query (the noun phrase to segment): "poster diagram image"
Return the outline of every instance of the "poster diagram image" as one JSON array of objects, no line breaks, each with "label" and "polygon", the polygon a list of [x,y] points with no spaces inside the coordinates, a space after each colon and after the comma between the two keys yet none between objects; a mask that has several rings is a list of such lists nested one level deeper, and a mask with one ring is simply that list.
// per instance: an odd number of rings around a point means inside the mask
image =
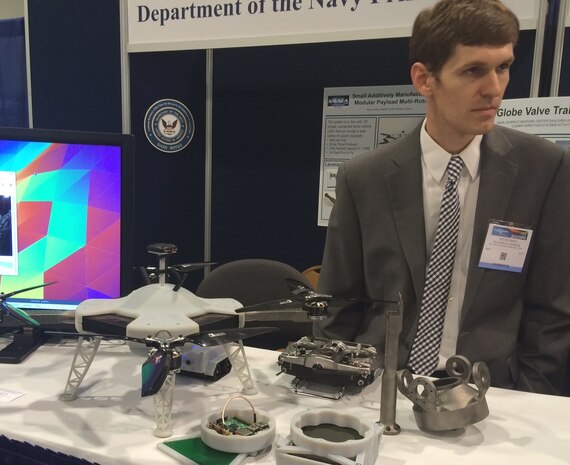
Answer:
[{"label": "poster diagram image", "polygon": [[387,117],[378,119],[378,133],[376,145],[377,147],[389,144],[389,143],[397,140],[406,135],[422,121],[422,117],[413,116],[415,117],[395,117],[397,118]]}]

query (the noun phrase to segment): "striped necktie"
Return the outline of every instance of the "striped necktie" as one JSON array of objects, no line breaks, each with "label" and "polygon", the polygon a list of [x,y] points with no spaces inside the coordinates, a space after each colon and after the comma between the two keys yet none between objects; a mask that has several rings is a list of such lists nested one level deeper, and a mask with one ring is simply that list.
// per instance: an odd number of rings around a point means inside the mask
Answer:
[{"label": "striped necktie", "polygon": [[458,183],[460,174],[463,167],[463,160],[458,156],[452,156],[447,167],[448,177],[442,199],[440,214],[433,248],[426,274],[426,278],[420,312],[418,328],[412,348],[408,365],[416,374],[430,375],[437,367],[447,304],[449,295],[459,227],[460,209],[458,190]]}]

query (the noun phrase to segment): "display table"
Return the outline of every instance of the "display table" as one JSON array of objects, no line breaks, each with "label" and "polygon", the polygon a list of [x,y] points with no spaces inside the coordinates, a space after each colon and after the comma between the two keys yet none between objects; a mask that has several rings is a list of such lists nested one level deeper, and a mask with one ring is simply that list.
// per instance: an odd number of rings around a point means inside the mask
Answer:
[{"label": "display table", "polygon": [[[79,391],[77,400],[70,402],[59,401],[59,395],[63,392],[76,343],[71,340],[61,343],[44,345],[20,365],[0,365],[0,434],[14,440],[26,442],[103,465],[173,465],[177,462],[157,449],[156,444],[162,440],[154,437],[152,432],[155,425],[153,398],[140,398],[140,371],[144,357],[132,353],[125,344],[104,341]],[[409,400],[398,394],[397,420],[403,430],[399,435],[382,437],[377,464],[394,465],[425,463],[475,465],[487,464],[550,465],[570,463],[570,398],[531,394],[492,388],[486,394],[491,415],[481,422],[458,431],[438,434],[424,433],[417,428]],[[308,408],[333,408],[354,413],[365,421],[376,422],[379,416],[380,382],[376,382],[357,396],[346,396],[337,401],[294,394],[290,387],[291,377],[284,374],[278,376],[277,352],[247,348],[248,360],[260,393],[248,398],[255,406],[276,416],[277,434],[285,436],[289,433],[290,421],[294,414]],[[199,434],[200,419],[211,412],[220,411],[227,400],[241,391],[237,376],[232,372],[217,382],[209,383],[180,375],[176,378],[172,421],[174,430],[172,438]],[[246,463],[274,464],[273,451],[260,457],[248,458]],[[13,392],[23,394],[15,399],[9,398]]]}]

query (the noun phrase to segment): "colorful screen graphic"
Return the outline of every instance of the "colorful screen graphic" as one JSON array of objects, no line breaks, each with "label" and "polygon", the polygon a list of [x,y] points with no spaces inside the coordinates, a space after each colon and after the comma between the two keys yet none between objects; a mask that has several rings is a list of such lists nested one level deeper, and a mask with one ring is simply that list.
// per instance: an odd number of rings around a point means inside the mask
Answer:
[{"label": "colorful screen graphic", "polygon": [[[6,293],[44,283],[55,283],[17,295],[9,300],[22,308],[53,310],[72,310],[82,301],[89,298],[112,298],[121,296],[122,146],[75,142],[63,142],[28,140],[9,140],[1,138],[0,146],[0,291]],[[2,219],[9,214],[5,223],[10,225],[10,246],[2,247]]]}]

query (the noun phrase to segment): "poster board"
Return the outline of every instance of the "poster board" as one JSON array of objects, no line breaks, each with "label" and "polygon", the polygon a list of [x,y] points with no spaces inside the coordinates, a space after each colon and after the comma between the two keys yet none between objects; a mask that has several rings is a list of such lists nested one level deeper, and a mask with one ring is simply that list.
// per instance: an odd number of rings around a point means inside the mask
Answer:
[{"label": "poster board", "polygon": [[360,153],[372,150],[396,140],[405,135],[418,125],[425,113],[425,98],[418,93],[412,85],[402,85],[400,86],[384,86],[329,88],[324,88],[323,110],[318,222],[318,226],[326,226],[335,200],[336,174],[339,166],[345,161]]},{"label": "poster board", "polygon": [[[324,89],[323,119],[318,226],[327,226],[334,201],[334,196],[336,173],[340,164],[356,155],[379,147],[405,135],[419,123],[425,114],[423,98],[414,94],[413,86],[383,86],[379,87],[338,88]],[[562,145],[570,146],[570,97],[548,97],[546,98],[527,98],[503,100],[496,118],[496,124],[537,135]]]}]

